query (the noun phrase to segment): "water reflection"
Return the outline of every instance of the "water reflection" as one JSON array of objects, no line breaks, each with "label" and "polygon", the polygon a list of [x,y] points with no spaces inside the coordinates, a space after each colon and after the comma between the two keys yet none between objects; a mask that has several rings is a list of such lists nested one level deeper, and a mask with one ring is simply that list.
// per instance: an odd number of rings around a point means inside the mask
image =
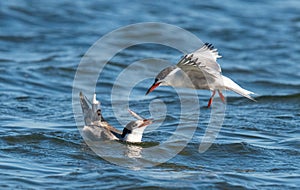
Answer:
[{"label": "water reflection", "polygon": [[142,158],[142,157],[141,153],[143,148],[141,146],[133,145],[128,145],[126,148],[128,149],[125,151],[125,155],[129,158]]}]

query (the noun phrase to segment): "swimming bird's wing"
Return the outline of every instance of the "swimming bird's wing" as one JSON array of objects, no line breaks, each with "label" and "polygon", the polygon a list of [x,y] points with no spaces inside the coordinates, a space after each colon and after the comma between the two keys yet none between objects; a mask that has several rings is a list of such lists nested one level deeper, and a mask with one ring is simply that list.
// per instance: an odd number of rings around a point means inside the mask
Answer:
[{"label": "swimming bird's wing", "polygon": [[[217,48],[216,50],[213,45],[208,43],[205,43],[201,48],[194,52],[186,55],[181,59],[177,65],[180,68],[187,73],[192,73],[192,75],[196,75],[201,73],[203,75],[210,77],[216,78],[220,78],[221,74],[221,69],[220,65],[216,62],[217,58],[218,58],[222,57],[218,54]],[[191,74],[188,75],[191,76]]]},{"label": "swimming bird's wing", "polygon": [[101,128],[106,133],[114,132],[115,133],[121,134],[121,131],[110,125],[102,116],[101,110],[96,110],[99,112],[97,113],[93,113],[92,106],[91,102],[85,97],[81,91],[80,93],[80,101],[84,117],[85,125],[88,126],[95,127],[97,126]]},{"label": "swimming bird's wing", "polygon": [[128,110],[131,115],[139,120],[144,120],[144,118],[140,116],[136,113],[129,109]]},{"label": "swimming bird's wing", "polygon": [[86,97],[86,95],[85,97],[81,91],[80,93],[80,101],[83,114],[85,123],[85,125],[91,125],[93,121],[92,120],[93,113],[92,112],[91,106],[91,102],[89,102],[89,101]]}]

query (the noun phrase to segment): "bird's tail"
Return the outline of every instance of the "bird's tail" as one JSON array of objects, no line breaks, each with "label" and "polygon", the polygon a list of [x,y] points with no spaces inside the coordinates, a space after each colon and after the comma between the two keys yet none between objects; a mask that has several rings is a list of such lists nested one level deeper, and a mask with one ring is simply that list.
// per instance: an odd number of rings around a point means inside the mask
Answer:
[{"label": "bird's tail", "polygon": [[228,77],[222,76],[224,85],[226,88],[227,89],[232,91],[254,101],[257,101],[252,97],[250,96],[256,94],[252,92],[245,89],[244,89],[237,84],[229,78]]}]

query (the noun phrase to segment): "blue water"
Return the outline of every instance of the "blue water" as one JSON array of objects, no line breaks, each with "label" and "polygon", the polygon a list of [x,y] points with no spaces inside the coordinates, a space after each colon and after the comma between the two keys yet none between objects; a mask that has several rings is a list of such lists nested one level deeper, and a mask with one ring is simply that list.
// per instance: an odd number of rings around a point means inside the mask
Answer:
[{"label": "blue water", "polygon": [[[172,1],[148,2],[132,1],[128,2],[108,1],[21,1],[0,1],[0,169],[0,189],[73,189],[77,188],[88,189],[152,189],[156,188],[167,189],[181,188],[198,189],[300,189],[300,71],[300,2],[296,0],[280,1],[267,0],[250,2],[233,0],[215,1]],[[90,149],[81,136],[76,124],[72,107],[72,98],[73,82],[78,65],[86,52],[99,38],[120,27],[141,22],[163,22],[177,26],[189,31],[205,42],[213,43],[223,57],[219,60],[223,73],[236,81],[242,86],[257,93],[256,103],[228,92],[225,119],[219,135],[210,148],[205,153],[198,153],[198,147],[208,122],[211,110],[205,107],[210,96],[207,92],[199,91],[201,110],[197,130],[188,145],[177,155],[169,161],[153,167],[133,169],[113,164],[98,156]],[[122,129],[112,110],[110,99],[110,93],[113,83],[111,79],[130,64],[138,60],[151,57],[166,59],[174,63],[180,58],[180,54],[171,48],[146,44],[133,47],[123,50],[112,59],[110,66],[105,68],[104,81],[97,81],[96,92],[101,102],[104,116],[117,128]],[[161,87],[147,97],[143,95],[153,80],[144,80],[131,93],[130,108],[146,117],[150,117],[148,104],[163,101],[168,109],[163,125],[153,130],[146,131],[143,141],[154,143],[161,143],[167,139],[173,131],[178,121],[178,98],[173,88]],[[136,73],[142,77],[143,71],[152,72],[150,63],[148,68],[141,67]],[[195,114],[192,110],[185,115],[187,120]],[[120,89],[127,87],[121,84]]]}]

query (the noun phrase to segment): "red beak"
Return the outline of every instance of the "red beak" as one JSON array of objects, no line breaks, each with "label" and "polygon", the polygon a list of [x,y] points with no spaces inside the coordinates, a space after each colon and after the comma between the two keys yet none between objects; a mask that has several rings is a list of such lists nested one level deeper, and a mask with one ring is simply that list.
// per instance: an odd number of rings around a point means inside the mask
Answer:
[{"label": "red beak", "polygon": [[156,83],[154,83],[148,90],[145,95],[149,94],[151,92],[157,87],[159,86],[160,82]]},{"label": "red beak", "polygon": [[139,126],[138,127],[138,128],[150,125],[150,123],[151,125],[153,121],[151,120],[153,119],[144,119],[143,122],[144,123]]}]

